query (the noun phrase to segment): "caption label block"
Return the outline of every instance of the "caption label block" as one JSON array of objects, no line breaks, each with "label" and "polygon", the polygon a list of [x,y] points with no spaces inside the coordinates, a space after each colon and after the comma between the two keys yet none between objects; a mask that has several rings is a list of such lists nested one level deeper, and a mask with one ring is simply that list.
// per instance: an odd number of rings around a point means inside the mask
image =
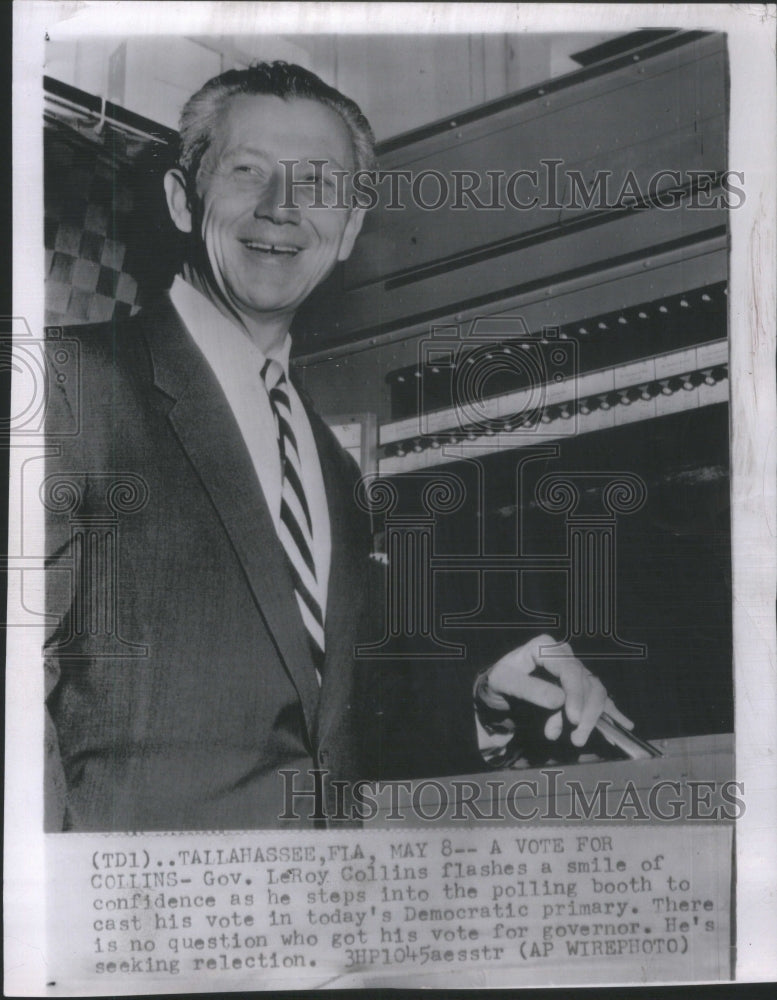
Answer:
[{"label": "caption label block", "polygon": [[48,838],[51,993],[105,994],[279,988],[418,981],[453,975],[460,986],[475,972],[479,983],[603,983],[717,980],[730,977],[730,926],[731,826],[668,825],[661,827],[426,829],[376,832],[113,835],[55,835]]}]

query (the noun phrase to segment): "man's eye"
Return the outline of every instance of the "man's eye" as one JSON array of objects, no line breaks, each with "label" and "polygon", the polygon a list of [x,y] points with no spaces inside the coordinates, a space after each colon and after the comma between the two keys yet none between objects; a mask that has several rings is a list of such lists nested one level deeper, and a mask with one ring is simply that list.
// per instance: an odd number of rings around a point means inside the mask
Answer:
[{"label": "man's eye", "polygon": [[243,176],[248,176],[257,177],[261,176],[261,169],[253,165],[243,164],[235,167],[235,172]]},{"label": "man's eye", "polygon": [[320,174],[318,175],[308,175],[301,178],[301,184],[319,189],[332,187],[332,181],[328,178]]}]

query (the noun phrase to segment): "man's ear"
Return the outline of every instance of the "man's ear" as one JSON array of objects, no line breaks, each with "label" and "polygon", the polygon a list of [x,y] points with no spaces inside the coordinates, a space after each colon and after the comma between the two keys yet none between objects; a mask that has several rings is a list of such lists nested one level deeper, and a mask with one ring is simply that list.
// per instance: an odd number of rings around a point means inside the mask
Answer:
[{"label": "man's ear", "polygon": [[350,215],[344,231],[339,250],[337,260],[342,261],[347,260],[351,253],[356,240],[361,230],[365,216],[365,208],[355,207],[350,210]]},{"label": "man's ear", "polygon": [[164,183],[167,204],[169,213],[175,225],[181,232],[188,233],[192,232],[192,216],[188,198],[186,177],[178,167],[170,170],[165,174]]}]

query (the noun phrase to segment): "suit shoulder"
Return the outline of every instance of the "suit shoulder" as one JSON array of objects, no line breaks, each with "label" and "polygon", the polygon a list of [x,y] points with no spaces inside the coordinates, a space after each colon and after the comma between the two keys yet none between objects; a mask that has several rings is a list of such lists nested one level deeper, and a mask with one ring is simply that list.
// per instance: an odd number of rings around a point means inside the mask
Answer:
[{"label": "suit shoulder", "polygon": [[101,426],[108,434],[112,418],[133,401],[135,384],[147,382],[151,366],[143,330],[144,323],[139,315],[125,320],[89,325],[47,328],[45,345],[47,380],[45,428],[48,435],[64,439],[69,448],[77,446],[71,438],[76,431],[90,428],[93,443],[99,436]]},{"label": "suit shoulder", "polygon": [[77,355],[80,363],[107,364],[114,366],[119,358],[129,353],[134,353],[142,340],[142,331],[145,324],[144,314],[140,313],[127,319],[90,324],[46,328],[47,353],[54,367],[73,362],[73,354]]},{"label": "suit shoulder", "polygon": [[64,345],[75,345],[81,355],[97,360],[110,358],[115,354],[117,347],[128,344],[137,339],[144,325],[142,313],[124,319],[107,321],[103,323],[86,323],[74,326],[46,326],[46,343],[55,348],[58,343]]}]

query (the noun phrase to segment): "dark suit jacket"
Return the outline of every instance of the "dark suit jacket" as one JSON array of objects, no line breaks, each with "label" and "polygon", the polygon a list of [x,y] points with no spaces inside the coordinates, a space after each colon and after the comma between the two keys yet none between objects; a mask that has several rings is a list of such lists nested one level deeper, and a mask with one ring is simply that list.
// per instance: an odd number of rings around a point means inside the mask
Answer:
[{"label": "dark suit jacket", "polygon": [[281,546],[245,446],[222,390],[167,299],[127,322],[68,331],[77,346],[77,366],[59,364],[54,350],[47,427],[50,446],[44,497],[47,507],[48,609],[58,623],[46,644],[49,771],[49,830],[236,829],[278,826],[283,803],[280,767],[306,771],[316,764],[340,780],[374,776],[388,759],[394,774],[418,775],[484,769],[477,752],[471,702],[472,665],[423,665],[415,672],[354,660],[353,647],[362,635],[375,634],[368,523],[352,501],[358,470],[321,420],[309,410],[323,471],[331,521],[332,551],[323,685],[319,691]]}]

